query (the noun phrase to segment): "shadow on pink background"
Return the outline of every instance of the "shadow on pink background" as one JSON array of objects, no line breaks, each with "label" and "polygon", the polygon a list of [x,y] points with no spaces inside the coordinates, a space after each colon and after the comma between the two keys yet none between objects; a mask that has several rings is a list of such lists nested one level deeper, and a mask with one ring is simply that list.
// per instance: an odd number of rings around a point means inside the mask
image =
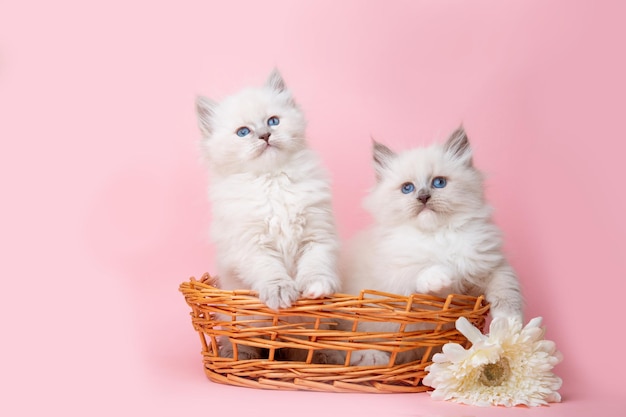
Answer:
[{"label": "shadow on pink background", "polygon": [[[624,101],[626,95],[623,16],[626,11],[620,2],[514,1],[301,1],[178,1],[166,5],[149,2],[64,2],[5,2],[0,13],[0,113],[3,255],[3,386],[2,415],[113,415],[179,416],[184,414],[417,416],[584,415],[623,416],[623,374],[620,314],[626,276]],[[519,274],[527,302],[526,317],[544,316],[548,339],[554,340],[566,358],[554,371],[563,378],[563,403],[536,409],[485,409],[432,401],[427,395],[371,395],[260,391],[213,384],[203,374],[199,344],[178,284],[213,268],[213,251],[208,239],[210,208],[206,198],[207,179],[197,145],[199,137],[193,105],[197,93],[218,99],[247,85],[262,83],[273,66],[278,67],[306,113],[311,147],[318,150],[333,176],[336,213],[342,237],[347,238],[370,221],[359,203],[374,181],[370,161],[370,136],[398,150],[438,141],[463,122],[475,149],[475,163],[488,174],[488,196],[505,235],[507,254]]]}]

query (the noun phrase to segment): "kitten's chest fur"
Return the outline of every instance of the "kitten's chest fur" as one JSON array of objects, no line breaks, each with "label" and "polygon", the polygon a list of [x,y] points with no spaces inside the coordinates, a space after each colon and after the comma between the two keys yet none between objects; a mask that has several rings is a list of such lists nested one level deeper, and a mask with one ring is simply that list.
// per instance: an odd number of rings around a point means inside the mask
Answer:
[{"label": "kitten's chest fur", "polygon": [[285,173],[274,175],[268,175],[257,179],[254,184],[258,191],[254,194],[256,198],[253,202],[258,216],[257,221],[261,222],[263,227],[259,229],[259,243],[267,245],[277,245],[277,249],[288,250],[288,248],[279,248],[285,242],[299,242],[302,237],[303,230],[306,224],[305,212],[306,208],[306,197],[300,187]]},{"label": "kitten's chest fur", "polygon": [[401,264],[411,264],[425,268],[433,264],[438,263],[447,262],[448,260],[457,258],[467,251],[466,245],[462,240],[468,238],[462,234],[455,231],[447,230],[443,230],[432,233],[427,233],[411,229],[397,228],[386,233],[385,243],[380,246],[383,253]]},{"label": "kitten's chest fur", "polygon": [[242,241],[276,251],[285,258],[296,258],[307,224],[307,214],[316,203],[311,187],[312,180],[294,178],[287,173],[281,172],[257,176],[249,175],[237,176],[223,181],[215,188],[212,194],[214,218],[213,223],[213,238],[226,245],[241,245]]},{"label": "kitten's chest fur", "polygon": [[485,243],[484,236],[476,230],[459,230],[444,228],[435,232],[424,232],[413,229],[398,228],[387,232],[386,236],[379,248],[383,259],[387,259],[390,264],[385,266],[391,271],[412,271],[411,276],[389,274],[389,284],[392,289],[401,293],[407,293],[415,291],[413,287],[414,277],[419,277],[421,273],[436,265],[445,266],[452,275],[456,291],[470,292],[474,284],[466,280],[470,276],[478,279],[485,275],[496,261],[485,252]]}]

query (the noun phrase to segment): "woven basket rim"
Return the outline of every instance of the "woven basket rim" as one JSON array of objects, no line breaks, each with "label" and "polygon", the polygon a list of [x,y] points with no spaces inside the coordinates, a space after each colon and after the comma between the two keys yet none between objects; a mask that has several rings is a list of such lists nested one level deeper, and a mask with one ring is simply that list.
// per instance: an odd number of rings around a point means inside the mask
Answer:
[{"label": "woven basket rim", "polygon": [[[289,390],[304,390],[338,392],[369,392],[382,393],[427,391],[429,387],[421,385],[421,380],[426,374],[425,368],[431,363],[431,354],[446,343],[453,342],[468,346],[468,341],[454,327],[453,323],[462,315],[476,326],[484,326],[490,306],[482,296],[477,297],[460,294],[451,294],[446,298],[424,294],[413,294],[406,296],[367,289],[357,295],[338,293],[319,299],[298,299],[291,307],[277,311],[270,309],[258,299],[254,290],[221,290],[216,278],[205,272],[199,280],[192,276],[180,284],[179,289],[191,309],[192,325],[200,337],[205,374],[214,382],[255,388]],[[259,346],[269,352],[268,358],[241,360],[219,356],[219,341],[227,337],[235,346]],[[391,359],[389,364],[373,366],[347,366],[351,354],[367,348],[387,351]],[[347,361],[343,364],[317,364],[312,362],[313,354],[324,349],[344,352]],[[397,324],[398,330],[375,332],[358,331],[358,324],[365,321]],[[308,354],[305,361],[277,361],[275,354],[284,348],[297,349]],[[403,363],[394,363],[397,357],[415,349],[425,350],[421,359]],[[352,331],[334,329],[338,321],[353,323]]]},{"label": "woven basket rim", "polygon": [[[338,292],[330,296],[317,299],[312,299],[300,298],[294,302],[292,306],[288,308],[280,309],[280,314],[295,311],[305,311],[312,305],[324,305],[324,303],[346,302],[349,304],[362,304],[363,300],[368,300],[367,296],[384,297],[392,301],[405,301],[411,299],[423,301],[443,302],[444,304],[449,298],[453,304],[459,300],[486,303],[484,295],[476,296],[454,293],[450,294],[446,297],[435,296],[437,295],[415,293],[408,295],[401,295],[377,290],[365,289],[358,295]],[[217,291],[229,295],[234,300],[241,300],[252,303],[256,308],[256,304],[264,305],[258,298],[258,293],[250,289],[244,289],[226,290],[219,288],[218,279],[205,272],[198,281],[193,275],[188,280],[180,284],[179,290],[184,293],[188,288],[196,291],[213,293]]]}]

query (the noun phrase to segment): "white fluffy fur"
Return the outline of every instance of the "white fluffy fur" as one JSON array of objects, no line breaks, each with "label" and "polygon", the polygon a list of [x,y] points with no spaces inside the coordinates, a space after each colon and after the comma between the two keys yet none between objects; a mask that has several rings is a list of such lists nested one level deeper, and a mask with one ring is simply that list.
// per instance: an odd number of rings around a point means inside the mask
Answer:
[{"label": "white fluffy fur", "polygon": [[[517,277],[502,252],[501,233],[491,219],[491,208],[486,204],[483,194],[483,175],[473,166],[471,149],[464,130],[460,128],[452,134],[445,144],[410,150],[397,154],[381,144],[374,143],[374,159],[378,182],[365,200],[365,205],[375,219],[375,224],[355,237],[342,257],[341,265],[344,291],[355,294],[364,289],[372,289],[407,295],[413,293],[426,293],[444,296],[453,293],[476,295],[484,294],[491,305],[491,316],[513,316],[522,319],[522,299]],[[389,357],[381,352],[366,351],[353,356],[352,363],[364,365],[385,362]],[[435,177],[444,177],[448,184],[443,188],[434,188],[431,183]],[[404,195],[400,190],[404,183],[414,183],[415,191]],[[389,326],[366,324],[360,330],[380,330]],[[416,198],[421,194],[430,194],[430,199],[424,204]]]},{"label": "white fluffy fur", "polygon": [[[252,289],[258,292],[261,300],[273,309],[289,307],[300,295],[315,299],[338,291],[340,283],[336,271],[338,243],[332,211],[331,191],[327,175],[316,155],[307,147],[305,136],[305,119],[278,72],[274,70],[264,87],[246,89],[217,103],[202,97],[197,99],[197,108],[205,153],[210,170],[212,183],[209,191],[212,208],[211,236],[216,248],[217,270],[223,289]],[[251,131],[246,137],[239,137],[236,132],[240,127],[246,127]],[[279,117],[279,125],[268,126],[268,118]],[[260,137],[269,133],[267,142]]]},{"label": "white fluffy fur", "polygon": [[[246,89],[217,103],[200,96],[196,102],[204,152],[211,174],[210,200],[212,204],[211,236],[216,249],[216,267],[222,289],[251,289],[258,292],[260,300],[272,309],[287,308],[299,297],[317,298],[333,294],[339,290],[340,282],[336,271],[339,246],[332,209],[331,190],[328,177],[317,156],[307,146],[305,138],[305,119],[278,72],[274,70],[263,87]],[[314,362],[339,362],[342,358],[332,351],[317,351],[314,356]],[[260,349],[239,345],[239,359],[258,358],[262,356]],[[304,360],[307,351],[288,349],[278,353],[283,357],[292,360]],[[221,356],[232,357],[233,348],[229,340],[221,340]],[[241,127],[249,128],[250,133],[241,138],[237,133]],[[276,125],[270,125],[267,120],[276,116],[280,122]]]}]

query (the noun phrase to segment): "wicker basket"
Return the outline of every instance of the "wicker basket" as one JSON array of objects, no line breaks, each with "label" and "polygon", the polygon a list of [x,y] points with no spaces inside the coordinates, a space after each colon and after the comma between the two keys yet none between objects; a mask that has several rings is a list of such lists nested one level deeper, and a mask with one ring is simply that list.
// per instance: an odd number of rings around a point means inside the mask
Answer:
[{"label": "wicker basket", "polygon": [[[426,391],[431,388],[420,384],[433,353],[450,341],[466,346],[470,343],[453,326],[457,318],[463,316],[479,328],[483,328],[489,309],[483,297],[473,297],[454,294],[444,298],[420,294],[403,296],[373,291],[363,291],[359,296],[336,294],[332,297],[316,300],[300,299],[290,308],[280,310],[280,315],[261,303],[254,292],[245,290],[229,291],[217,289],[217,281],[205,273],[199,281],[192,278],[180,285],[180,290],[191,308],[192,324],[200,336],[205,373],[213,381],[232,385],[265,389],[385,393]],[[390,352],[390,362],[382,366],[349,366],[350,357],[356,350],[375,349]],[[313,353],[321,349],[344,351],[347,359],[343,365],[312,364]],[[369,333],[356,331],[358,322],[388,322],[397,324],[397,332]],[[267,349],[268,359],[238,360],[237,346],[253,346]],[[307,353],[305,361],[280,361],[276,352],[282,348],[304,349]],[[420,359],[408,363],[396,364],[397,354],[418,348],[425,350]],[[234,358],[219,357],[218,342],[219,337],[228,337],[233,345]],[[332,329],[341,319],[351,324],[352,331]],[[419,324],[431,330],[409,330]]]}]

